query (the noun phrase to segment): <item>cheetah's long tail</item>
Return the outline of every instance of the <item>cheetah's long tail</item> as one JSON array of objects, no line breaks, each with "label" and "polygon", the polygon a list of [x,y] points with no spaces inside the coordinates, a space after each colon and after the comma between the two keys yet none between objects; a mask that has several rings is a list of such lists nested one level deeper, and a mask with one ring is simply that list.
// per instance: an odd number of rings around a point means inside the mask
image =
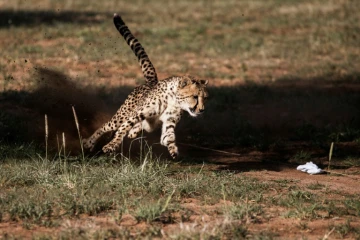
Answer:
[{"label": "cheetah's long tail", "polygon": [[158,81],[156,71],[145,50],[140,43],[133,35],[122,19],[119,15],[115,13],[113,18],[114,24],[117,30],[118,30],[132,50],[138,59],[144,76],[146,80],[146,82],[152,85],[156,84]]}]

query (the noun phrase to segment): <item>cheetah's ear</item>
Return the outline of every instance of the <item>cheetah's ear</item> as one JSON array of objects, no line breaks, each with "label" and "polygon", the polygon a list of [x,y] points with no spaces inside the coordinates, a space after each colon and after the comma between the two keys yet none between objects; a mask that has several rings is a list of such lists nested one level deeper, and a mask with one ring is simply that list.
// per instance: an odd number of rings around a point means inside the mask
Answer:
[{"label": "cheetah's ear", "polygon": [[208,84],[208,80],[200,80],[200,84],[203,85],[207,85]]}]

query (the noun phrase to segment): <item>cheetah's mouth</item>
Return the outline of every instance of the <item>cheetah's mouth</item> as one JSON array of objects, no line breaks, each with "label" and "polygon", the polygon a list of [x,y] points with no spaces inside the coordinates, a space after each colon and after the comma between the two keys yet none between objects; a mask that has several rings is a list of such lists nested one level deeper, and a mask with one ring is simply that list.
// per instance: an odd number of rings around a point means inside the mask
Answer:
[{"label": "cheetah's mouth", "polygon": [[196,107],[191,108],[189,108],[189,111],[188,111],[191,116],[195,117],[201,114],[201,112],[196,112],[196,108],[197,105],[194,106]]}]

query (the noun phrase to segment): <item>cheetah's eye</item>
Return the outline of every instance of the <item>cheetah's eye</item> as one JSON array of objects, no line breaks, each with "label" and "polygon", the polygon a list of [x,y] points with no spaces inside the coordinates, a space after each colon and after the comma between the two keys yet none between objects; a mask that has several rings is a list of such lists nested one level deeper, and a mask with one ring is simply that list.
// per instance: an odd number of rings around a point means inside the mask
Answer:
[{"label": "cheetah's eye", "polygon": [[198,96],[193,96],[194,99],[198,99]]}]

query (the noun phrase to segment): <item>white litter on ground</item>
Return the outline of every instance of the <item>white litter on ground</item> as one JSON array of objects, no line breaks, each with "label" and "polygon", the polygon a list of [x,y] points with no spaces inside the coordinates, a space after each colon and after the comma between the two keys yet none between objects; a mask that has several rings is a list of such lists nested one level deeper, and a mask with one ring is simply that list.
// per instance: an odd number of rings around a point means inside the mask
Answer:
[{"label": "white litter on ground", "polygon": [[304,172],[306,172],[312,175],[315,174],[319,174],[325,172],[317,166],[317,165],[312,162],[307,162],[307,163],[303,165],[299,165],[296,169]]}]

